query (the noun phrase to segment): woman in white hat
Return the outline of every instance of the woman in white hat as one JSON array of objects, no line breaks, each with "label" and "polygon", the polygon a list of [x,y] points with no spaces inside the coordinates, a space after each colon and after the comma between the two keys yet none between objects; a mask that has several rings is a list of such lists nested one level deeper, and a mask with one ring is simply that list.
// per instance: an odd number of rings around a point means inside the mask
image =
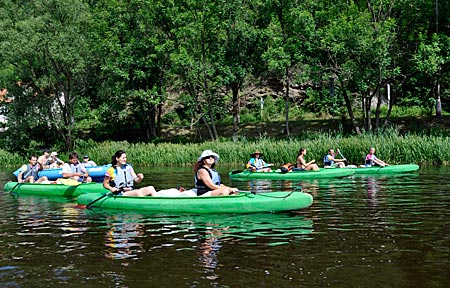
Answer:
[{"label": "woman in white hat", "polygon": [[219,159],[219,155],[210,150],[204,150],[201,154],[196,163],[194,167],[195,179],[195,186],[197,190],[197,196],[208,196],[229,195],[237,193],[239,189],[229,187],[221,183],[219,174],[214,168],[216,163]]}]

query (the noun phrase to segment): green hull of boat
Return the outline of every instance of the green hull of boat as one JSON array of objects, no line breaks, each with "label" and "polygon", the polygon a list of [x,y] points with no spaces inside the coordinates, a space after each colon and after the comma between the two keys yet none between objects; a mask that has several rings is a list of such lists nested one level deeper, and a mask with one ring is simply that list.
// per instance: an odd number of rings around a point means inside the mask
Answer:
[{"label": "green hull of boat", "polygon": [[29,183],[7,182],[4,187],[4,191],[17,194],[47,196],[77,197],[80,195],[87,193],[94,193],[105,192],[108,191],[104,188],[102,183],[85,183],[75,186],[60,184],[51,184]]},{"label": "green hull of boat", "polygon": [[[243,213],[272,212],[293,211],[309,207],[312,203],[313,199],[311,195],[303,192],[274,192],[255,194],[245,192],[241,192],[239,195],[233,196],[192,197],[141,197],[119,196],[107,196],[92,204],[93,207],[98,207],[110,209],[173,213]],[[77,199],[78,204],[88,205],[103,195],[100,193],[82,194]]]},{"label": "green hull of boat", "polygon": [[377,167],[373,167],[357,168],[351,170],[355,170],[355,174],[384,174],[401,173],[412,172],[418,170],[419,170],[419,166],[415,164],[403,164],[399,165],[392,165],[381,167],[375,166]]},{"label": "green hull of boat", "polygon": [[326,169],[322,168],[318,171],[297,171],[285,173],[277,172],[263,172],[235,171],[231,171],[229,174],[231,180],[248,180],[255,179],[278,180],[296,180],[313,179],[332,178],[350,176],[354,174],[354,169],[350,169],[328,168]]}]

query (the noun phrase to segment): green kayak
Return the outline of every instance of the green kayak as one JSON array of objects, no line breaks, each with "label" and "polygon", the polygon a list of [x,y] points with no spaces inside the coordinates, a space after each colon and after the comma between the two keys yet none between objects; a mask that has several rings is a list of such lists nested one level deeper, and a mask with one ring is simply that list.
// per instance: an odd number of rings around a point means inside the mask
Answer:
[{"label": "green kayak", "polygon": [[29,183],[7,182],[4,187],[4,191],[7,192],[19,194],[35,195],[44,196],[57,196],[72,197],[76,197],[82,194],[89,193],[98,193],[104,191],[104,192],[108,191],[104,188],[102,183],[85,183],[74,186],[75,185],[56,184],[50,183],[46,184],[36,183]]},{"label": "green kayak", "polygon": [[109,209],[172,213],[172,212],[195,213],[242,213],[265,212],[277,212],[297,210],[308,207],[312,204],[313,199],[311,195],[303,192],[273,192],[253,194],[248,192],[240,192],[240,195],[230,196],[190,197],[142,197],[120,196],[106,196],[97,201],[96,200],[105,195],[100,193],[83,194],[77,198],[78,205],[86,205],[93,203],[90,207],[99,207]]},{"label": "green kayak", "polygon": [[297,171],[284,173],[278,172],[251,172],[247,170],[241,171],[231,171],[229,174],[231,180],[247,180],[256,179],[279,180],[293,180],[316,179],[329,178],[350,176],[354,174],[354,169],[326,168],[328,169],[322,168],[318,171]]},{"label": "green kayak", "polygon": [[349,169],[350,170],[354,170],[356,175],[357,174],[386,174],[399,173],[412,172],[417,170],[421,167],[415,164],[403,164],[399,165],[392,165],[381,167],[383,166],[368,167]]}]

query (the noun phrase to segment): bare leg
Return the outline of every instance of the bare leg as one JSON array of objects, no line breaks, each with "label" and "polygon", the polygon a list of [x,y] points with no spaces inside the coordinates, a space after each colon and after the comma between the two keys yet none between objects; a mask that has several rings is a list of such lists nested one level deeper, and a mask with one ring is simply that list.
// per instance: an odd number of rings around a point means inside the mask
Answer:
[{"label": "bare leg", "polygon": [[49,179],[45,176],[43,176],[37,180],[36,183],[40,183],[44,181],[47,181]]},{"label": "bare leg", "polygon": [[154,196],[156,195],[156,191],[154,187],[152,186],[147,186],[142,188],[134,190],[123,192],[123,195],[128,196],[136,196],[140,197],[149,196]]}]

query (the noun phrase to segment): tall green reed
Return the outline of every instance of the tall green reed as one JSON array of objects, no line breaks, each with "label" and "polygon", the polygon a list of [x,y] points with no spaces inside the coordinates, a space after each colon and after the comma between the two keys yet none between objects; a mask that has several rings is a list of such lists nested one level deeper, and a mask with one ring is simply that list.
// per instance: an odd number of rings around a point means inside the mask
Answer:
[{"label": "tall green reed", "polygon": [[[149,165],[189,166],[194,165],[202,151],[208,149],[212,150],[220,155],[219,165],[244,165],[250,159],[250,155],[257,149],[264,154],[263,158],[266,162],[281,165],[288,162],[295,163],[298,150],[302,147],[307,148],[307,161],[314,159],[321,165],[324,156],[329,148],[339,149],[351,164],[363,164],[365,156],[368,152],[370,147],[376,148],[376,155],[381,159],[391,164],[410,163],[442,165],[440,164],[449,164],[450,154],[450,137],[434,136],[400,135],[392,131],[380,135],[368,134],[346,137],[325,133],[312,135],[306,139],[292,139],[278,140],[261,138],[257,140],[251,140],[244,139],[237,142],[222,140],[215,142],[205,142],[200,144],[146,143],[135,144],[126,142],[114,142],[110,141],[97,143],[91,141],[78,144],[76,151],[81,155],[88,154],[92,160],[96,161],[98,165],[110,163],[112,155],[119,149],[125,150],[130,164],[142,166]],[[0,160],[3,165],[17,165],[22,164],[24,160],[16,155],[0,150]],[[65,157],[61,155],[61,159],[66,161]]]}]

